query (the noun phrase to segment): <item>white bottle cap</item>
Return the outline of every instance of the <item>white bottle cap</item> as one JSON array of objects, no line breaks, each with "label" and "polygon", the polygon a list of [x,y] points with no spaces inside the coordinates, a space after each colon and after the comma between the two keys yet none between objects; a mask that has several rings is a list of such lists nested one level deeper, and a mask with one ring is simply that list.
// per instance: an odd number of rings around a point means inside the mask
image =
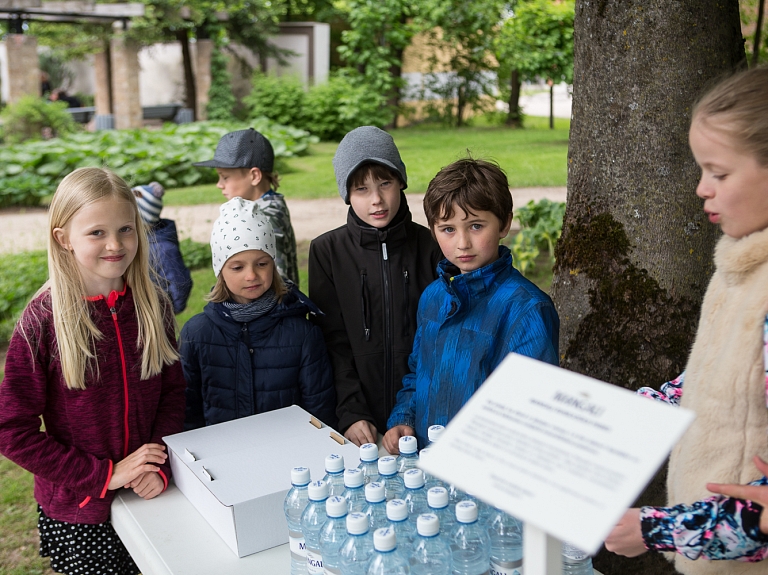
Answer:
[{"label": "white bottle cap", "polygon": [[419,515],[417,519],[417,530],[419,535],[424,536],[433,536],[439,534],[439,520],[437,516],[430,513]]},{"label": "white bottle cap", "polygon": [[344,481],[345,487],[350,488],[355,488],[360,487],[364,484],[365,480],[362,470],[358,469],[346,469],[344,473]]},{"label": "white bottle cap", "polygon": [[378,448],[376,444],[372,443],[367,443],[360,446],[359,451],[359,457],[361,461],[370,462],[378,460]]},{"label": "white bottle cap", "polygon": [[402,436],[399,440],[399,451],[403,454],[411,454],[417,452],[417,441],[416,437],[412,436]]},{"label": "white bottle cap", "polygon": [[420,488],[424,486],[424,478],[422,470],[417,468],[408,469],[404,474],[403,478],[406,488],[415,489]]},{"label": "white bottle cap", "polygon": [[376,530],[373,537],[374,541],[374,548],[380,552],[387,552],[396,548],[396,535],[394,531],[391,527],[384,527]]},{"label": "white bottle cap", "polygon": [[478,516],[478,510],[475,502],[468,500],[460,501],[456,506],[456,518],[458,522],[465,523],[472,523],[476,521]]},{"label": "white bottle cap", "polygon": [[401,499],[392,499],[386,503],[387,518],[391,521],[402,521],[407,519],[409,511],[406,502]]},{"label": "white bottle cap", "polygon": [[344,460],[343,456],[336,454],[331,454],[325,457],[325,468],[326,472],[331,473],[336,473],[340,472],[344,470]]},{"label": "white bottle cap", "polygon": [[347,515],[346,522],[347,532],[352,535],[362,535],[368,532],[369,528],[369,518],[366,514],[359,512],[354,512]]},{"label": "white bottle cap", "polygon": [[396,458],[392,456],[385,456],[378,459],[378,470],[380,475],[393,475],[397,473],[397,465]]},{"label": "white bottle cap", "polygon": [[385,498],[385,487],[383,483],[379,482],[371,482],[365,486],[365,497],[367,502],[374,503],[382,502]]},{"label": "white bottle cap", "polygon": [[428,455],[431,450],[429,447],[425,447],[427,448],[422,449],[419,454],[421,458]]},{"label": "white bottle cap", "polygon": [[307,485],[310,481],[310,472],[309,468],[305,467],[294,467],[291,471],[291,483],[296,486],[302,486]]},{"label": "white bottle cap", "polygon": [[441,509],[447,507],[449,503],[449,495],[447,489],[437,486],[429,489],[427,493],[428,505],[432,508]]},{"label": "white bottle cap", "polygon": [[445,428],[441,425],[433,425],[428,428],[428,438],[429,442],[435,442],[439,439],[443,432]]},{"label": "white bottle cap", "polygon": [[319,480],[310,483],[308,487],[308,495],[310,500],[315,501],[323,501],[327,499],[329,494],[329,488],[326,482]]},{"label": "white bottle cap", "polygon": [[326,513],[328,517],[337,518],[345,516],[348,510],[347,502],[346,498],[336,495],[326,499]]}]

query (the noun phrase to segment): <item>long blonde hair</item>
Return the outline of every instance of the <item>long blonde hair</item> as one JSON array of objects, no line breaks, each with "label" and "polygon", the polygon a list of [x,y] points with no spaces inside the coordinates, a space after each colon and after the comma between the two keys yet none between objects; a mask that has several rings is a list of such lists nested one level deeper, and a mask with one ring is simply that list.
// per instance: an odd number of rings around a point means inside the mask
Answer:
[{"label": "long blonde hair", "polygon": [[134,213],[134,223],[138,239],[137,253],[125,272],[125,280],[132,290],[138,325],[137,349],[142,349],[141,379],[146,379],[160,373],[163,367],[178,361],[179,355],[168,338],[165,324],[168,306],[161,303],[162,295],[151,281],[149,273],[149,246],[133,192],[119,176],[105,169],[91,167],[77,169],[65,177],[56,190],[49,209],[48,232],[48,257],[49,279],[37,294],[50,288],[53,319],[62,372],[68,389],[85,389],[86,371],[90,364],[98,373],[98,359],[95,355],[95,342],[103,337],[90,316],[85,287],[73,253],[61,246],[54,237],[54,229],[64,227],[81,208],[104,199],[113,199],[129,203]]}]

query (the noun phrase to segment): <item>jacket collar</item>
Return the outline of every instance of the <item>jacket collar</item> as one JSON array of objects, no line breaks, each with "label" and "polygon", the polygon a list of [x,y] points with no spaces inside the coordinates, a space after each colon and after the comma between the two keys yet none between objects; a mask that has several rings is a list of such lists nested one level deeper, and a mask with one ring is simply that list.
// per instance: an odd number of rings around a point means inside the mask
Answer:
[{"label": "jacket collar", "polygon": [[[283,317],[296,316],[305,316],[309,313],[321,316],[324,315],[315,304],[292,283],[290,283],[288,292],[283,298],[282,302],[278,303],[270,312],[247,323],[251,329],[271,326]],[[234,320],[226,307],[220,303],[209,302],[204,309],[204,314],[222,329],[236,332],[241,329],[242,323]]]},{"label": "jacket collar", "polygon": [[125,296],[128,288],[127,284],[124,280],[124,285],[122,291],[118,291],[114,290],[109,293],[107,297],[101,294],[94,296],[84,296],[85,300],[94,302],[102,300],[106,301],[108,307],[110,308],[114,307],[119,299],[120,298]]},{"label": "jacket collar", "polygon": [[768,261],[768,228],[737,239],[725,235],[719,240],[715,250],[715,264],[718,270],[721,270],[729,284],[737,284],[744,280],[754,269]]},{"label": "jacket collar", "polygon": [[401,193],[401,205],[392,223],[384,229],[374,228],[363,223],[355,214],[352,207],[349,208],[347,220],[347,228],[355,243],[366,249],[379,251],[381,243],[386,243],[393,249],[407,242],[407,226],[413,220],[404,194]]},{"label": "jacket collar", "polygon": [[481,296],[490,291],[506,276],[510,274],[514,269],[512,265],[512,254],[507,246],[499,245],[498,250],[499,258],[490,264],[466,274],[462,274],[448,259],[441,260],[437,267],[437,272],[441,282],[447,291],[454,293],[462,301]]}]

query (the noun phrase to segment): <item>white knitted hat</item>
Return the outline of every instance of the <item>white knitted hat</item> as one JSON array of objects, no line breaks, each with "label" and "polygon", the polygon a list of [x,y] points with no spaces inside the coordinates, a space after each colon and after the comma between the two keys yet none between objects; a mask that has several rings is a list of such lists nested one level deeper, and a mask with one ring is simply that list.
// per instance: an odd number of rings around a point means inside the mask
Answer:
[{"label": "white knitted hat", "polygon": [[217,278],[226,261],[235,254],[250,250],[261,250],[268,254],[274,259],[276,255],[275,241],[273,228],[266,214],[258,209],[256,202],[236,197],[221,205],[219,217],[214,223],[210,244],[211,245],[213,269]]}]

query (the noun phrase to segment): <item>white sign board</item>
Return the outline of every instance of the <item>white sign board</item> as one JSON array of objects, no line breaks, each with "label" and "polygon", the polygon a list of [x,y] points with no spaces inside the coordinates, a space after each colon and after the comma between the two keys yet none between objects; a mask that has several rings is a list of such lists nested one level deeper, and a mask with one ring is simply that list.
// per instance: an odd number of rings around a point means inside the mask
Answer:
[{"label": "white sign board", "polygon": [[516,354],[510,354],[448,425],[440,440],[419,463],[426,471],[556,537],[570,542],[593,555],[612,528],[645,487],[694,417],[693,412],[641,397],[627,390]]}]

